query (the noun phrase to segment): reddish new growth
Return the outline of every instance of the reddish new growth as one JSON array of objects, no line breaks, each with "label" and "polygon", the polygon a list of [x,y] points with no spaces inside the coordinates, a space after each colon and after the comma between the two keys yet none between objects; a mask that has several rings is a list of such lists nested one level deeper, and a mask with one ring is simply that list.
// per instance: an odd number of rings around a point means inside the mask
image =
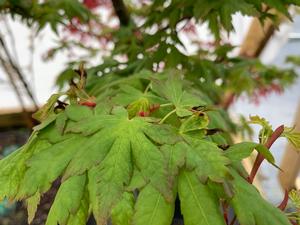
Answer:
[{"label": "reddish new growth", "polygon": [[[260,152],[257,156],[250,174],[248,178],[249,183],[252,183],[261,164],[265,158],[264,157]],[[284,126],[282,125],[278,127],[269,138],[265,144],[266,148],[270,149],[270,148],[273,144],[280,136],[283,132],[284,130]]]},{"label": "reddish new growth", "polygon": [[86,102],[81,102],[80,105],[81,105],[93,108],[96,106],[96,103],[92,101],[84,101]]},{"label": "reddish new growth", "polygon": [[259,104],[259,99],[262,97],[266,97],[272,93],[281,94],[282,94],[283,90],[283,89],[279,84],[271,83],[273,84],[263,86],[258,89],[254,91],[252,98],[252,99],[255,104]]},{"label": "reddish new growth", "polygon": [[146,111],[140,111],[139,113],[138,111],[138,116],[142,117],[146,117],[149,116],[150,113]]},{"label": "reddish new growth", "polygon": [[150,113],[151,113],[159,109],[160,108],[160,104],[152,104],[151,106],[150,104],[149,111],[142,111],[138,112],[137,116],[138,115],[140,117],[146,117],[150,115]]},{"label": "reddish new growth", "polygon": [[150,113],[151,113],[159,109],[160,108],[160,104],[153,104],[151,105],[149,111],[150,109]]}]

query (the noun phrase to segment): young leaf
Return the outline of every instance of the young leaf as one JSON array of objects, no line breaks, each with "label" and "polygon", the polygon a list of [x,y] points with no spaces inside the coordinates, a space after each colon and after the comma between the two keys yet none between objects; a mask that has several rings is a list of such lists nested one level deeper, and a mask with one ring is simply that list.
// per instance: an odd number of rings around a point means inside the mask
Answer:
[{"label": "young leaf", "polygon": [[282,136],[287,138],[290,143],[298,150],[300,150],[300,132],[298,132],[294,131],[294,128],[285,127],[284,132],[283,131]]},{"label": "young leaf", "polygon": [[33,118],[41,122],[48,118],[49,115],[53,113],[55,105],[55,104],[60,96],[62,95],[60,94],[53,94],[48,100],[46,104],[35,113],[33,114]]},{"label": "young leaf", "polygon": [[202,114],[193,115],[188,118],[182,122],[184,123],[181,124],[180,131],[182,133],[186,133],[197,130],[203,129],[207,127],[209,123],[209,119],[207,115],[204,113],[200,113]]},{"label": "young leaf", "polygon": [[250,116],[250,121],[249,123],[253,124],[257,124],[261,126],[263,128],[260,130],[259,137],[260,141],[262,144],[266,144],[265,143],[270,136],[272,135],[273,131],[272,127],[269,123],[265,118],[262,118],[258,116]]},{"label": "young leaf", "polygon": [[179,79],[179,73],[178,76],[169,77],[166,81],[160,80],[153,80],[153,91],[158,94],[158,95],[163,97],[170,102],[173,103],[176,108],[176,113],[179,117],[183,117],[188,116],[193,114],[190,109],[195,106],[204,105],[206,103],[194,95],[183,90],[182,80]]},{"label": "young leaf", "polygon": [[274,163],[275,159],[274,158],[268,149],[263,145],[252,142],[240,142],[242,143],[238,143],[231,146],[225,151],[225,156],[227,157],[234,162],[238,162],[245,158],[249,157],[254,150],[256,150],[264,156],[270,163]]},{"label": "young leaf", "polygon": [[289,193],[289,197],[291,200],[293,204],[298,210],[299,212],[300,206],[300,191],[298,190],[291,190]]},{"label": "young leaf", "polygon": [[209,189],[208,185],[202,184],[199,180],[195,172],[182,171],[179,176],[178,189],[181,207],[181,211],[183,215],[185,225],[225,225],[225,222],[220,212],[220,206],[219,201],[217,197],[212,190]]}]

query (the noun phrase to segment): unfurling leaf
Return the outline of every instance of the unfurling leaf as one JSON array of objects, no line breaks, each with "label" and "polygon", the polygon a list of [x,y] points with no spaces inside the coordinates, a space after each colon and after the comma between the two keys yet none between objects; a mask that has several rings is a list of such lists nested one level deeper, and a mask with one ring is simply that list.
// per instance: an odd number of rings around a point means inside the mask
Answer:
[{"label": "unfurling leaf", "polygon": [[289,197],[291,200],[294,206],[299,210],[300,208],[300,190],[291,190],[289,193]]},{"label": "unfurling leaf", "polygon": [[295,131],[294,128],[285,127],[284,132],[282,134],[283,137],[287,138],[288,141],[299,151],[300,151],[300,132]]},{"label": "unfurling leaf", "polygon": [[33,114],[33,118],[41,122],[48,118],[48,116],[55,112],[54,111],[55,104],[61,95],[59,94],[53,94],[48,100],[46,104],[40,108],[37,112]]},{"label": "unfurling leaf", "polygon": [[265,143],[270,136],[272,135],[273,131],[272,127],[266,119],[258,116],[250,116],[250,120],[249,123],[253,124],[257,124],[261,126],[262,127],[259,134],[260,143],[265,144]]}]

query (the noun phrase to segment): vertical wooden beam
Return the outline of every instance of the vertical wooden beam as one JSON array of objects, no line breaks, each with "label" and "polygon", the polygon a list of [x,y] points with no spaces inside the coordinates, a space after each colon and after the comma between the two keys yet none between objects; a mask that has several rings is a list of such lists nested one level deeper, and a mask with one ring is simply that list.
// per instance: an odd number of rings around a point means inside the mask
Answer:
[{"label": "vertical wooden beam", "polygon": [[[288,191],[294,188],[295,188],[295,182],[300,170],[300,155],[299,150],[295,149],[291,144],[288,144],[283,157],[280,167],[281,168],[283,172],[279,172],[279,181],[283,189]],[[295,130],[300,133],[300,101],[298,107],[296,114],[295,121]]]},{"label": "vertical wooden beam", "polygon": [[240,52],[239,55],[242,56],[252,58],[260,57],[259,56],[269,40],[274,33],[275,29],[275,27],[271,20],[266,20],[264,24],[262,25],[260,21],[256,18],[254,18],[250,26],[247,34],[241,46]]}]

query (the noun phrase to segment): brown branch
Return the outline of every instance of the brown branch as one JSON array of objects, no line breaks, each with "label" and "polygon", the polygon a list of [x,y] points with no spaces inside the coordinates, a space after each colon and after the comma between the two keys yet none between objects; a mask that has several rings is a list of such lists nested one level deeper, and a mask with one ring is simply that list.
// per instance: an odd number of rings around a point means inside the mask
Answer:
[{"label": "brown branch", "polygon": [[38,108],[37,102],[36,101],[27,83],[24,78],[23,74],[22,73],[18,67],[14,62],[12,59],[12,58],[1,35],[0,36],[0,44],[2,47],[5,53],[9,63],[21,82],[26,91],[32,102],[36,111]]},{"label": "brown branch", "polygon": [[126,26],[128,25],[130,21],[130,17],[125,5],[123,1],[124,0],[112,0],[113,6],[116,13],[119,19],[121,27],[122,26]]},{"label": "brown branch", "polygon": [[289,194],[287,190],[285,190],[284,195],[284,197],[282,201],[278,207],[276,208],[278,208],[282,211],[284,211],[288,203],[289,198]]},{"label": "brown branch", "polygon": [[[253,181],[261,164],[265,158],[264,157],[261,153],[258,153],[257,157],[255,161],[252,169],[248,178],[249,183],[253,183]],[[265,144],[265,148],[266,146],[269,150],[273,144],[280,136],[283,132],[284,130],[284,126],[282,125],[278,127],[269,138]]]}]

